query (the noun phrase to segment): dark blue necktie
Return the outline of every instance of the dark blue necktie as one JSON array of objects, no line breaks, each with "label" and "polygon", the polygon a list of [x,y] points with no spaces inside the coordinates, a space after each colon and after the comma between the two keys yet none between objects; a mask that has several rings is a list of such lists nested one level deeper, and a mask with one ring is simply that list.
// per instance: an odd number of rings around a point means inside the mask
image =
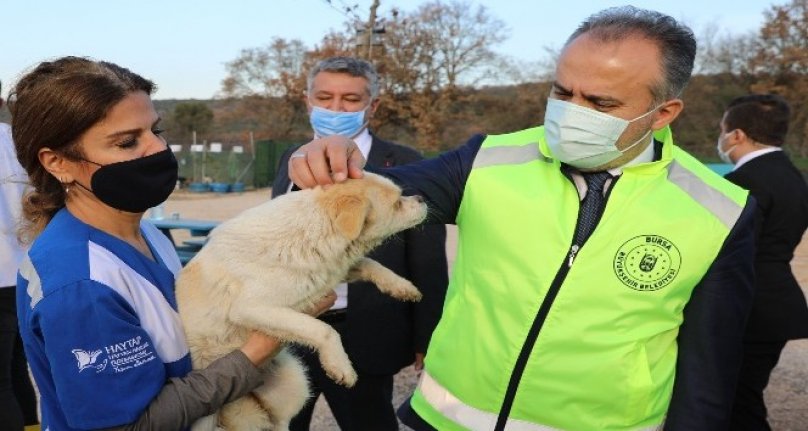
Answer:
[{"label": "dark blue necktie", "polygon": [[606,180],[613,176],[604,170],[604,172],[584,173],[582,175],[587,184],[588,191],[581,203],[578,224],[576,229],[575,242],[578,245],[583,244],[592,232],[603,211],[605,199],[603,191]]}]

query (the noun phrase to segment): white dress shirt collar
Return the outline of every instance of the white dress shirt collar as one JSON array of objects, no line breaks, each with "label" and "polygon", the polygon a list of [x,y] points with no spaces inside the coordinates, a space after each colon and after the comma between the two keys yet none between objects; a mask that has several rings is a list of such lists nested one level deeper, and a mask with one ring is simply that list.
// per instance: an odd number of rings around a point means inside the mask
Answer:
[{"label": "white dress shirt collar", "polygon": [[[654,140],[652,134],[650,144],[638,155],[635,158],[621,166],[607,170],[613,177],[617,177],[621,175],[624,168],[642,163],[652,162],[654,157]],[[571,176],[575,185],[578,190],[580,199],[583,199],[588,189],[585,180],[579,171],[573,171]],[[609,178],[604,186],[604,193],[608,190],[613,180]]]},{"label": "white dress shirt collar", "polygon": [[741,157],[735,165],[732,171],[736,170],[744,164],[752,160],[753,159],[766,154],[777,151],[782,151],[782,148],[778,147],[772,147],[768,147],[760,150],[753,151]]},{"label": "white dress shirt collar", "polygon": [[356,144],[364,157],[367,161],[372,144],[372,138],[367,127],[366,127],[353,139]]}]

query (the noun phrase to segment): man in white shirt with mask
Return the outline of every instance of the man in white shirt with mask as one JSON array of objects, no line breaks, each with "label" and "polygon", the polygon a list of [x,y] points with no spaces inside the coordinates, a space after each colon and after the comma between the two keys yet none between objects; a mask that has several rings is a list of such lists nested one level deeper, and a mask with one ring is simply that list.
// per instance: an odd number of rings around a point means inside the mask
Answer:
[{"label": "man in white shirt with mask", "polygon": [[755,94],[736,98],[730,102],[722,118],[716,150],[725,162],[734,164],[734,169],[725,176],[730,181],[748,190],[758,203],[757,244],[755,263],[755,297],[744,337],[743,361],[734,403],[731,429],[740,431],[769,430],[763,392],[788,340],[808,337],[808,308],[804,294],[793,274],[790,265],[795,249],[802,239],[808,225],[808,187],[804,178],[783,150],[789,126],[790,107],[783,97],[772,94]]},{"label": "man in white shirt with mask", "polygon": [[[338,298],[333,308],[319,317],[336,329],[358,374],[358,383],[350,389],[339,386],[326,376],[315,354],[307,349],[298,349],[308,368],[314,396],[289,426],[292,431],[308,431],[314,404],[318,395],[322,392],[341,430],[395,431],[399,428],[392,403],[393,376],[403,367],[414,363],[417,370],[421,369],[428,342],[440,316],[448,280],[445,246],[445,226],[431,225],[410,229],[385,242],[369,256],[414,283],[424,293],[424,298],[415,304],[398,301],[382,294],[371,283],[354,283],[335,286]],[[306,101],[315,138],[341,136],[353,141],[371,167],[391,167],[421,160],[422,156],[414,149],[380,139],[369,131],[368,125],[379,104],[379,77],[374,67],[366,61],[349,57],[333,57],[320,61],[309,73]],[[287,160],[301,156],[292,148],[283,155],[273,187],[273,197],[287,192],[294,188],[288,177]]]}]

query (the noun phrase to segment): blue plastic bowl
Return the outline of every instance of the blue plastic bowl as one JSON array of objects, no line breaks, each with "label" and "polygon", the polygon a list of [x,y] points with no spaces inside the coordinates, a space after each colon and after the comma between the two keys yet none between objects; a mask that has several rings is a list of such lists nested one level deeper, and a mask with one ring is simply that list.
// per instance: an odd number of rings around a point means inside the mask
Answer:
[{"label": "blue plastic bowl", "polygon": [[188,189],[191,192],[199,193],[206,192],[210,191],[210,188],[207,183],[195,182],[189,184]]},{"label": "blue plastic bowl", "polygon": [[230,190],[230,184],[226,183],[211,183],[210,186],[211,190],[216,193],[228,193]]}]

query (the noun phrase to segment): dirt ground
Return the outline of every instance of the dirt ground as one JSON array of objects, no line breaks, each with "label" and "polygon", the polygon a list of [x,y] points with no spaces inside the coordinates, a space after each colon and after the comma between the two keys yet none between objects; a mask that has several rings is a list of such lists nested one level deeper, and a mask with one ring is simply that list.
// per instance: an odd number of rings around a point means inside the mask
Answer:
[{"label": "dirt ground", "polygon": [[[775,431],[808,431],[808,340],[791,341],[786,347],[779,363],[773,374],[765,395],[772,426]],[[177,213],[184,218],[191,218],[222,221],[232,217],[243,210],[267,201],[271,195],[269,188],[261,190],[226,194],[193,194],[180,191],[173,194],[165,205],[165,216]],[[796,251],[792,266],[800,284],[808,296],[808,234]],[[416,383],[417,374],[411,367],[401,371],[396,377],[394,393],[394,402],[398,405],[411,394]],[[339,430],[322,398],[317,404],[311,430],[316,431]],[[456,243],[456,231],[450,226],[447,244],[447,255],[450,265],[454,262]],[[188,238],[180,233],[175,238],[180,241]],[[401,430],[410,429],[402,425]]]}]

